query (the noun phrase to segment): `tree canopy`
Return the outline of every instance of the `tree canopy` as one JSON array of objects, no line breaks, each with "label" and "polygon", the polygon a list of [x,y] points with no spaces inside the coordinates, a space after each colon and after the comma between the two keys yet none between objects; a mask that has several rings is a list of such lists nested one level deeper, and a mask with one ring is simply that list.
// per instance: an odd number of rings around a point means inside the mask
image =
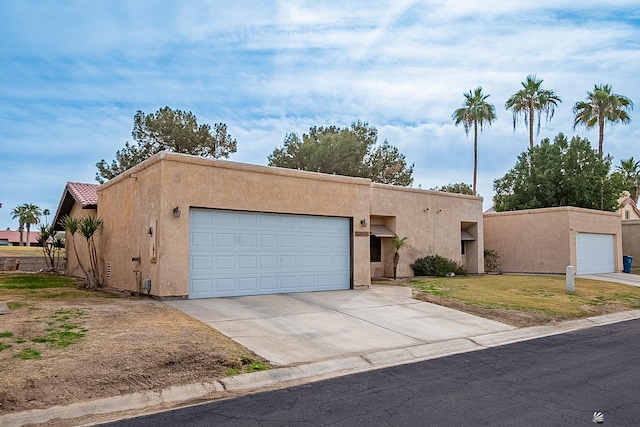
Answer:
[{"label": "tree canopy", "polygon": [[620,165],[616,166],[615,173],[620,174],[624,184],[624,189],[629,192],[631,198],[638,204],[638,199],[640,183],[640,161],[635,160],[633,156],[628,159],[620,159]]},{"label": "tree canopy", "polygon": [[430,190],[439,191],[453,193],[472,195],[473,191],[470,185],[460,182],[462,183],[457,183],[444,185],[439,187],[435,187]]},{"label": "tree canopy", "polygon": [[163,107],[155,113],[147,114],[139,110],[135,115],[132,135],[136,143],[131,145],[127,141],[124,148],[116,152],[115,158],[110,165],[104,159],[97,163],[96,181],[103,183],[161,151],[166,151],[212,158],[228,158],[229,154],[236,152],[237,143],[227,132],[227,126],[223,123],[215,123],[213,129],[207,124],[199,125],[194,113]]},{"label": "tree canopy", "polygon": [[529,139],[530,149],[534,144],[534,119],[537,119],[536,134],[539,134],[540,129],[541,116],[544,112],[547,123],[552,118],[555,112],[555,108],[561,101],[560,97],[552,90],[543,89],[541,85],[544,80],[536,78],[536,75],[529,75],[522,84],[523,88],[510,97],[505,104],[506,110],[512,110],[513,116],[513,127],[515,132],[517,122],[520,115],[524,116],[524,122],[529,128]]},{"label": "tree canopy", "polygon": [[308,134],[303,134],[302,139],[295,133],[286,134],[283,146],[274,150],[268,157],[268,165],[279,167],[339,175],[369,178],[375,182],[405,186],[411,185],[413,181],[413,164],[407,165],[405,157],[397,148],[391,145],[385,140],[382,144],[378,144],[378,133],[376,128],[359,121],[354,123],[350,127],[340,128],[335,126],[323,127],[311,127]]},{"label": "tree canopy", "polygon": [[587,92],[586,100],[577,102],[573,108],[574,118],[574,128],[579,125],[583,125],[589,130],[597,125],[599,133],[598,154],[603,155],[603,146],[605,122],[626,124],[630,122],[631,118],[628,112],[633,109],[633,103],[628,97],[614,93],[613,94],[611,85],[595,85],[593,92]]},{"label": "tree canopy", "polygon": [[19,223],[19,227],[18,229],[20,237],[20,241],[19,245],[23,247],[23,231],[26,224],[27,231],[27,240],[26,245],[30,247],[30,235],[31,225],[39,222],[42,212],[40,208],[33,204],[25,203],[14,208],[11,213],[13,219],[18,219]]},{"label": "tree canopy", "polygon": [[473,175],[472,192],[475,196],[477,185],[477,167],[478,149],[477,145],[478,137],[478,128],[482,131],[485,125],[489,125],[497,119],[496,113],[494,105],[490,104],[486,99],[491,95],[487,95],[482,92],[482,87],[478,87],[473,91],[464,94],[465,100],[462,106],[454,111],[452,118],[456,126],[462,123],[466,134],[472,129],[474,133],[474,158]]},{"label": "tree canopy", "polygon": [[540,144],[520,154],[516,165],[501,178],[494,181],[494,209],[499,212],[513,210],[565,206],[572,206],[611,211],[618,210],[618,199],[622,193],[624,183],[619,174],[610,174],[611,158],[600,156],[590,145],[588,140],[575,136],[569,141],[565,135],[560,133],[551,141],[547,138],[543,139]]}]

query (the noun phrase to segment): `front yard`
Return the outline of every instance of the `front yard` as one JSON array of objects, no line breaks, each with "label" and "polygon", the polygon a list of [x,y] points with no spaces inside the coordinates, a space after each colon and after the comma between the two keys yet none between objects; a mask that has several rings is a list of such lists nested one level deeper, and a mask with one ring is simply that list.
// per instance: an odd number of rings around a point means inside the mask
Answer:
[{"label": "front yard", "polygon": [[[0,302],[6,302],[11,312],[0,316],[0,365],[3,373],[0,377],[0,415],[28,409],[43,408],[96,398],[121,395],[148,390],[159,390],[170,386],[210,381],[227,376],[270,368],[267,362],[215,330],[171,307],[150,299],[96,292],[79,289],[77,283],[65,277],[24,273],[0,273]],[[565,277],[545,276],[486,275],[448,278],[415,278],[391,283],[411,287],[416,298],[461,310],[520,327],[640,308],[640,288],[611,283],[577,279],[575,294],[565,294]]]},{"label": "front yard", "polygon": [[23,273],[0,273],[0,301],[7,303],[11,314],[0,315],[0,415],[16,411],[61,405],[88,399],[121,395],[147,390],[158,390],[174,385],[211,381],[225,376],[269,368],[266,362],[219,332],[173,308],[153,300],[78,289],[77,283],[65,277]]},{"label": "front yard", "polygon": [[403,281],[402,285],[412,287],[415,297],[421,300],[446,306],[520,327],[537,325],[566,320],[640,308],[640,287],[577,278],[575,282],[575,293],[569,294],[565,292],[565,276],[484,275],[482,276],[458,276],[450,278],[421,277]]}]

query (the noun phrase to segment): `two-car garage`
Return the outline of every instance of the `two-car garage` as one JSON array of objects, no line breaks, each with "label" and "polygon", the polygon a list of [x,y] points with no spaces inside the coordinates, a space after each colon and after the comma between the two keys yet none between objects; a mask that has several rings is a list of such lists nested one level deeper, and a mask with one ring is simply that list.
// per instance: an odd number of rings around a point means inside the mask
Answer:
[{"label": "two-car garage", "polygon": [[346,289],[351,288],[351,222],[348,218],[192,208],[190,212],[190,247],[189,298],[203,298]]}]

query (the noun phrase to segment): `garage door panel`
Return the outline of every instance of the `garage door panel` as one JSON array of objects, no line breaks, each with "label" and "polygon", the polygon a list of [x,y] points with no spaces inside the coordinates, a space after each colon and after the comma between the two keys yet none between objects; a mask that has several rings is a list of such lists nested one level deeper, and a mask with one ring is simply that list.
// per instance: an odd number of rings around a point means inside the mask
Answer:
[{"label": "garage door panel", "polygon": [[323,290],[350,289],[350,221],[345,218],[336,218],[198,209],[191,209],[190,298],[198,298]]},{"label": "garage door panel", "polygon": [[576,237],[577,274],[587,274],[610,273],[615,271],[615,263],[614,236],[607,234],[579,233]]}]

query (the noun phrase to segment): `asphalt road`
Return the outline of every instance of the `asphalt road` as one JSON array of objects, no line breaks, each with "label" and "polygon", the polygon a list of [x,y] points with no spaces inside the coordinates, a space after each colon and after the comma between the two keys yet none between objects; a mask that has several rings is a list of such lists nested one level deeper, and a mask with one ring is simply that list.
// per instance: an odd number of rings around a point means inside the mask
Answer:
[{"label": "asphalt road", "polygon": [[592,426],[594,411],[602,411],[604,419],[603,426],[640,426],[640,319],[511,345],[353,375],[271,392],[266,392],[107,424],[114,426],[287,426],[472,426],[485,425],[508,426]]}]

